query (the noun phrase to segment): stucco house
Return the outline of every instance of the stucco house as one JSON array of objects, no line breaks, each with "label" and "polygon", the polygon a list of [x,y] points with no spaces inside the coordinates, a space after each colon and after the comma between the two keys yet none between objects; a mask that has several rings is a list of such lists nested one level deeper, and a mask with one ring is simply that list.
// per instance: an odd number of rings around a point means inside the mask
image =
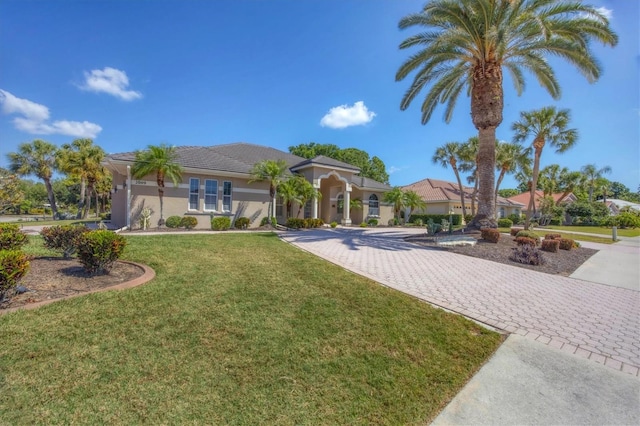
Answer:
[{"label": "stucco house", "polygon": [[[529,202],[531,197],[529,192],[525,192],[514,196],[507,199],[510,201],[520,203],[524,205],[522,212],[526,214],[528,208]],[[564,193],[556,193],[550,194],[556,204],[557,204],[560,199],[562,204],[569,204],[575,202],[578,198],[571,192],[563,198]],[[534,208],[535,212],[539,212],[540,207],[540,203],[544,198],[544,193],[540,190],[535,191],[534,204]]]},{"label": "stucco house", "polygon": [[[212,146],[176,146],[177,162],[183,167],[182,180],[176,187],[169,178],[165,183],[163,215],[165,219],[170,216],[195,216],[198,220],[198,229],[209,229],[211,216],[226,216],[231,218],[246,217],[250,219],[250,227],[258,227],[262,218],[268,216],[269,200],[269,185],[265,182],[250,182],[253,165],[264,160],[285,160],[290,172],[302,175],[321,193],[321,199],[308,202],[298,216],[306,218],[321,218],[326,224],[335,221],[344,225],[357,224],[374,217],[383,225],[393,218],[393,207],[382,203],[382,195],[391,188],[387,185],[358,175],[360,171],[357,167],[323,156],[307,159],[269,147],[245,143],[232,143]],[[109,154],[103,163],[113,174],[112,207],[111,218],[112,226],[136,228],[143,208],[152,209],[151,225],[155,226],[159,218],[159,205],[158,190],[155,174],[139,179],[132,178],[131,171],[135,158],[135,152]],[[287,220],[282,202],[278,199],[275,210],[278,222],[283,223]],[[362,201],[362,209],[349,209],[350,200],[358,198]],[[297,207],[292,214],[298,215]]]},{"label": "stucco house", "polygon": [[[427,178],[411,184],[401,187],[405,191],[411,190],[416,192],[426,204],[426,214],[447,214],[452,211],[455,214],[463,214],[461,202],[461,196],[459,186],[455,183],[446,181]],[[499,219],[513,214],[520,214],[525,206],[521,203],[509,200],[498,196],[496,208],[496,213]],[[467,210],[467,214],[471,214],[471,204],[473,188],[469,187],[463,187],[465,203]],[[420,213],[416,211],[413,213]]]}]

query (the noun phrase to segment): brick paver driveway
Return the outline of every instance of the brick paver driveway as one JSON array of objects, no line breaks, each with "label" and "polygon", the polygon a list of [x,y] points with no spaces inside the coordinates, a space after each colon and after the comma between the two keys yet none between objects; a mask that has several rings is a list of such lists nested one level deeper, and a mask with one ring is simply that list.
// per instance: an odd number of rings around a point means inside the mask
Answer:
[{"label": "brick paver driveway", "polygon": [[402,237],[416,231],[390,229],[361,229],[309,230],[282,234],[283,240],[350,270],[388,286],[499,329],[522,335],[548,345],[637,376],[640,370],[640,293],[634,290],[593,283],[571,278],[551,275],[503,264],[418,246],[403,241]]}]

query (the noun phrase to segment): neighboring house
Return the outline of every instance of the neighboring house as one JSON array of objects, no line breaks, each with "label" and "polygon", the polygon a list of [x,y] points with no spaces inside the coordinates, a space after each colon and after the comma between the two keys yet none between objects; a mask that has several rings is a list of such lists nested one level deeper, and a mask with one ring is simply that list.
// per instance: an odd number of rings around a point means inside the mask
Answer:
[{"label": "neighboring house", "polygon": [[[215,216],[226,216],[231,218],[246,217],[250,218],[250,227],[258,227],[262,218],[268,216],[269,200],[269,186],[267,182],[249,182],[254,164],[264,160],[284,160],[289,167],[289,172],[303,175],[321,194],[321,199],[308,202],[298,216],[306,218],[321,218],[326,224],[335,221],[347,225],[354,223],[358,224],[369,218],[376,218],[385,225],[393,216],[392,206],[381,204],[383,194],[390,189],[389,185],[356,175],[361,171],[357,167],[322,156],[309,160],[269,147],[244,143],[234,143],[214,146],[177,146],[177,162],[183,167],[182,180],[176,187],[169,178],[165,183],[163,215],[165,219],[170,216],[195,216],[198,220],[198,229],[210,228],[210,217]],[[158,190],[155,174],[139,179],[132,179],[130,171],[135,159],[135,152],[109,154],[103,163],[113,174],[112,208],[111,219],[113,226],[136,228],[142,208],[149,207],[153,212],[151,223],[156,224],[159,218],[159,205]],[[354,197],[362,200],[363,209],[358,210],[344,209]],[[278,199],[276,213],[278,223],[284,223],[286,219],[282,203]],[[295,206],[293,216],[299,214]]]},{"label": "neighboring house", "polygon": [[[447,214],[452,211],[456,214],[463,214],[462,209],[460,191],[457,183],[427,178],[409,185],[402,187],[403,191],[413,190],[426,202],[426,214]],[[524,207],[522,203],[511,201],[502,197],[497,198],[496,213],[499,218],[506,217],[512,214],[520,214]],[[465,205],[467,209],[467,214],[471,214],[471,203],[473,188],[468,187],[464,187]]]},{"label": "neighboring house", "polygon": [[[525,192],[509,198],[507,200],[525,205],[524,206],[521,212],[526,214],[528,208],[530,197],[530,192]],[[535,191],[534,206],[534,211],[538,214],[540,207],[540,203],[543,198],[544,200],[544,193],[540,190]],[[570,192],[567,196],[562,199],[561,204],[569,204],[577,201],[576,196]],[[551,196],[556,204],[565,193],[552,193]]]},{"label": "neighboring house", "polygon": [[[606,204],[609,209],[611,215],[618,215],[621,209],[627,207],[636,211],[640,211],[640,204],[618,199],[607,199]],[[604,200],[596,200],[601,202]]]}]

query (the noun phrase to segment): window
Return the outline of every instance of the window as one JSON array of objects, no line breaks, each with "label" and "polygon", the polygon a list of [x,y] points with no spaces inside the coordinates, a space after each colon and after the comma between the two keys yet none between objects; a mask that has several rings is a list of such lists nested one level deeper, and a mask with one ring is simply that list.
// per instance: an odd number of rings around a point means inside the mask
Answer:
[{"label": "window", "polygon": [[377,195],[373,194],[369,197],[368,205],[369,203],[369,215],[372,216],[379,216],[379,203]]},{"label": "window", "polygon": [[280,217],[284,216],[284,211],[283,200],[281,196],[278,196],[276,200],[276,216]]},{"label": "window", "polygon": [[214,211],[217,209],[218,191],[218,180],[212,180],[206,179],[205,184],[204,209]]},{"label": "window", "polygon": [[190,178],[189,201],[189,210],[198,210],[199,202],[199,178]]},{"label": "window", "polygon": [[501,218],[505,218],[505,208],[503,207],[501,207],[499,211],[499,217]]},{"label": "window", "polygon": [[339,194],[337,198],[337,213],[339,214],[343,214],[344,212],[344,198],[343,194]]},{"label": "window", "polygon": [[223,184],[223,195],[222,199],[223,203],[222,210],[226,212],[230,212],[232,207],[232,182],[228,181],[224,181]]},{"label": "window", "polygon": [[312,214],[311,215],[312,207],[312,200],[310,200],[306,202],[304,206],[304,218],[306,219],[311,218]]}]

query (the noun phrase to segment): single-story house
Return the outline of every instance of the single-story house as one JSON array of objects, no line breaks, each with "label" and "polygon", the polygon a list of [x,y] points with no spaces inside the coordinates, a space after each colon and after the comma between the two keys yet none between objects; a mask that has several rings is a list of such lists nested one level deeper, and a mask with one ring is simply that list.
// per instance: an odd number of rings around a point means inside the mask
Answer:
[{"label": "single-story house", "polygon": [[[360,171],[357,167],[323,156],[307,159],[269,147],[245,143],[232,143],[213,146],[176,146],[177,161],[183,168],[182,181],[175,185],[170,179],[166,179],[163,200],[163,216],[195,216],[198,220],[198,229],[210,228],[210,218],[214,216],[227,216],[234,220],[239,217],[250,218],[250,228],[259,226],[262,218],[268,216],[269,202],[269,184],[265,182],[250,182],[253,165],[264,160],[285,160],[290,172],[302,175],[321,193],[320,200],[313,200],[303,206],[299,216],[306,218],[321,218],[326,224],[335,221],[344,225],[357,224],[374,217],[383,225],[393,218],[393,207],[382,203],[383,194],[389,190],[391,186],[357,175]],[[113,174],[112,206],[111,219],[113,226],[134,228],[138,226],[141,211],[145,208],[152,209],[151,226],[155,225],[160,219],[158,190],[155,174],[138,179],[133,178],[130,172],[135,160],[135,152],[109,154],[103,163]],[[280,199],[274,207],[276,217],[279,223],[285,223],[287,216]],[[350,199],[360,199],[363,205],[361,209],[349,209]],[[292,215],[298,216],[297,209]]]},{"label": "single-story house", "polygon": [[[456,214],[463,214],[460,190],[457,183],[427,178],[411,184],[401,187],[405,191],[411,190],[416,192],[426,204],[426,214],[447,214],[452,211]],[[522,210],[525,206],[521,203],[500,197],[497,197],[496,212],[499,218],[507,217],[512,214],[521,214]],[[465,203],[467,210],[467,214],[471,214],[471,204],[473,188],[469,187],[463,187]]]},{"label": "single-story house", "polygon": [[[636,211],[640,211],[640,204],[618,199],[607,199],[605,203],[609,209],[610,215],[618,215],[621,209],[627,207]],[[598,202],[603,202],[602,198],[600,201]]]},{"label": "single-story house", "polygon": [[[524,205],[522,212],[526,214],[528,207],[530,199],[530,192],[525,192],[508,198],[509,201],[520,203]],[[556,204],[557,204],[560,199],[562,204],[569,204],[577,201],[577,197],[571,192],[563,198],[564,193],[556,193],[550,194]],[[544,199],[544,192],[538,189],[535,193],[534,204],[534,208],[535,212],[539,212],[541,199]]]}]

